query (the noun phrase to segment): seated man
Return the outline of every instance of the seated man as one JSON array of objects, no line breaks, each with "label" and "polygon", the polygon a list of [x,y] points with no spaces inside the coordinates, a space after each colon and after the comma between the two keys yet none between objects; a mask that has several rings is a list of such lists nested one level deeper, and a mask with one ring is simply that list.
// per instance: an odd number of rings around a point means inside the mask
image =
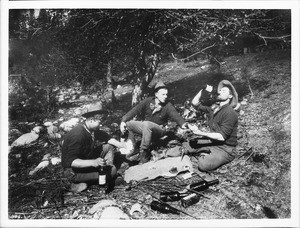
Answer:
[{"label": "seated man", "polygon": [[[143,164],[149,161],[151,157],[151,153],[150,148],[151,143],[156,141],[164,135],[166,131],[164,127],[169,119],[173,120],[181,127],[185,128],[186,123],[184,119],[179,114],[171,103],[167,101],[168,94],[168,90],[163,82],[158,82],[154,89],[155,96],[147,98],[142,101],[133,108],[125,115],[123,117],[120,125],[120,129],[123,134],[127,127],[128,131],[128,138],[135,143],[134,134],[140,134],[142,138],[140,146],[140,151],[134,150],[125,157],[130,160],[136,160],[140,155],[140,160],[139,164]],[[134,117],[139,114],[144,116],[144,121],[138,121],[130,120]]]},{"label": "seated man", "polygon": [[192,129],[194,134],[201,136],[201,139],[193,142],[184,143],[184,148],[186,149],[186,153],[200,153],[198,160],[198,167],[200,171],[210,171],[230,162],[235,158],[235,148],[237,144],[237,137],[238,117],[236,112],[233,108],[237,105],[238,95],[232,84],[226,80],[222,80],[218,86],[218,94],[216,103],[212,106],[203,106],[199,101],[202,90],[197,94],[192,101],[192,104],[200,110],[204,112],[208,113],[208,120],[209,132],[204,131],[197,129]]},{"label": "seated man", "polygon": [[[82,115],[86,119],[83,124],[78,125],[65,135],[62,150],[62,165],[64,168],[64,174],[73,183],[71,186],[71,191],[80,192],[88,188],[88,184],[97,184],[99,175],[97,169],[101,166],[107,166],[107,181],[109,186],[112,186],[116,175],[116,168],[113,163],[114,161],[115,146],[122,147],[120,142],[110,137],[104,132],[99,130],[102,115],[108,112],[102,109],[101,105],[97,104],[89,106],[88,112]],[[94,147],[95,143],[95,139],[105,143],[97,149]]]}]

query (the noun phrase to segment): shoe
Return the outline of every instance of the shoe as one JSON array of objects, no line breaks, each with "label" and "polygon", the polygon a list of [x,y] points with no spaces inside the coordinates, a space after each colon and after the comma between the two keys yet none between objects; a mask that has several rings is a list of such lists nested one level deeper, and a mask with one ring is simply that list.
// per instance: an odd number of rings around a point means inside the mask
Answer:
[{"label": "shoe", "polygon": [[149,150],[141,150],[140,153],[140,158],[139,165],[146,163],[149,161],[150,161],[151,157],[151,154]]},{"label": "shoe", "polygon": [[122,176],[120,175],[116,177],[118,178],[115,179],[115,186],[126,185],[126,183]]},{"label": "shoe", "polygon": [[73,192],[78,193],[83,191],[87,189],[88,186],[87,183],[72,183],[70,187],[70,190]]}]

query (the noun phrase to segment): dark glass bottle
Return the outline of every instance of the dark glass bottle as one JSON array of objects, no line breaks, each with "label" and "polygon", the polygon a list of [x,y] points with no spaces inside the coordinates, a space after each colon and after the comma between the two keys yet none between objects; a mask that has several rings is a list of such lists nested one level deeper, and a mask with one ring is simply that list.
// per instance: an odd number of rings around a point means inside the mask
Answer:
[{"label": "dark glass bottle", "polygon": [[99,176],[98,182],[99,186],[104,187],[106,186],[106,167],[104,166],[100,166],[98,170]]},{"label": "dark glass bottle", "polygon": [[187,194],[189,193],[184,193],[176,191],[171,191],[169,192],[164,192],[160,193],[160,200],[166,202],[178,201],[179,200],[185,196],[189,195]]},{"label": "dark glass bottle", "polygon": [[219,180],[218,179],[214,179],[216,180],[208,181],[202,180],[202,181],[190,184],[190,187],[189,188],[195,191],[200,192],[198,191],[203,191],[207,189],[211,186],[219,183]]},{"label": "dark glass bottle", "polygon": [[126,131],[123,133],[121,133],[120,140],[121,142],[125,142],[127,140],[128,136],[128,130],[124,130]]},{"label": "dark glass bottle", "polygon": [[152,211],[153,210],[158,211],[162,213],[181,214],[180,213],[180,212],[176,209],[165,203],[160,202],[156,201],[152,201],[150,206],[151,206]]}]

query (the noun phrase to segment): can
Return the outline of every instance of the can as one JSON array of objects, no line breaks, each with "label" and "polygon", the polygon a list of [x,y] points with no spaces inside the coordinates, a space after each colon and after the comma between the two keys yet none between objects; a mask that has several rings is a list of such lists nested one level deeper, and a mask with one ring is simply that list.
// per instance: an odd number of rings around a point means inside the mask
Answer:
[{"label": "can", "polygon": [[197,201],[198,203],[200,199],[200,195],[196,194],[197,193],[193,193],[189,195],[182,198],[181,201],[182,206],[186,208],[187,207],[197,203]]}]

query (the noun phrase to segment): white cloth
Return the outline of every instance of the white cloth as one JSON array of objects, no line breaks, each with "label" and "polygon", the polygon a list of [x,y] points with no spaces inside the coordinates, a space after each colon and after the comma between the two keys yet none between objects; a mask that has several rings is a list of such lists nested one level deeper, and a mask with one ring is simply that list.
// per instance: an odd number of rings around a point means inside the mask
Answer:
[{"label": "white cloth", "polygon": [[181,161],[181,157],[171,157],[156,161],[156,162],[152,161],[139,165],[133,166],[128,169],[125,171],[124,180],[128,183],[132,180],[138,181],[141,180],[145,179],[150,180],[155,178],[159,176],[168,177],[172,177],[178,175],[179,172],[186,171],[193,172],[193,169],[191,161],[189,157],[190,156],[185,155]]}]

